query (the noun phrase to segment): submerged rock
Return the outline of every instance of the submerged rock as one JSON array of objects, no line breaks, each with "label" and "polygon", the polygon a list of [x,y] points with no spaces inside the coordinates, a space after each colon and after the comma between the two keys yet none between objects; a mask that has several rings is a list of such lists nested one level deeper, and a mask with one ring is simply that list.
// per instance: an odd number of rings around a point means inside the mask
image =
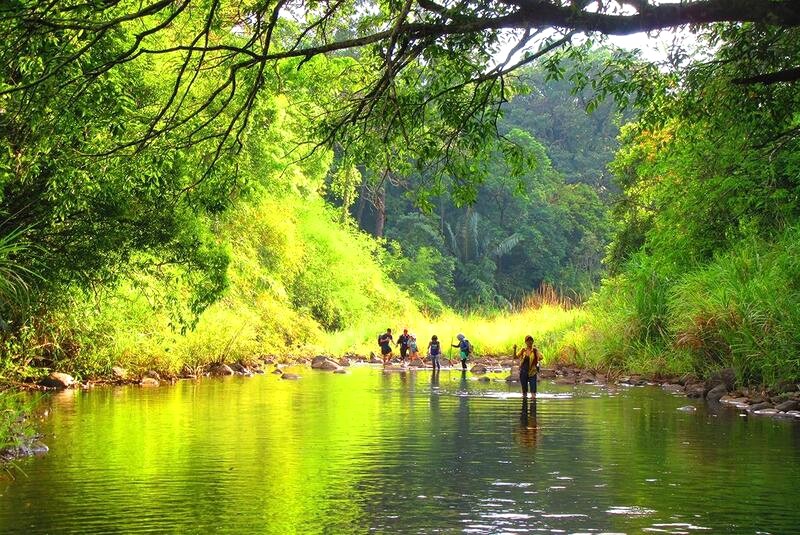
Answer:
[{"label": "submerged rock", "polygon": [[288,380],[297,380],[301,378],[302,377],[298,375],[293,373],[284,373],[281,375],[281,379]]},{"label": "submerged rock", "polygon": [[239,375],[246,376],[251,376],[252,372],[248,368],[243,365],[239,363],[234,363],[230,365],[230,369],[235,373]]},{"label": "submerged rock", "polygon": [[695,412],[697,411],[697,407],[689,405],[685,406],[682,406],[677,409],[678,411],[687,412]]},{"label": "submerged rock", "polygon": [[59,372],[51,372],[48,376],[39,381],[39,385],[48,388],[52,388],[61,389],[68,388],[75,384],[75,381],[73,377],[65,373]]},{"label": "submerged rock", "polygon": [[753,411],[754,414],[759,415],[765,415],[765,416],[778,414],[780,412],[776,409],[774,408],[767,408],[765,409],[757,410]]},{"label": "submerged rock", "polygon": [[337,368],[339,369],[333,370],[334,375],[335,374],[346,374],[348,373],[346,369],[342,368]]},{"label": "submerged rock", "polygon": [[160,381],[161,379],[160,375],[155,371],[153,370],[148,370],[148,371],[144,373],[144,377],[155,379],[156,381]]},{"label": "submerged rock", "polygon": [[283,371],[281,369],[277,368],[270,373],[275,374],[283,374]]},{"label": "submerged rock", "polygon": [[756,412],[756,411],[768,409],[773,407],[771,403],[764,401],[762,402],[756,403],[749,406],[747,410],[749,411]]}]

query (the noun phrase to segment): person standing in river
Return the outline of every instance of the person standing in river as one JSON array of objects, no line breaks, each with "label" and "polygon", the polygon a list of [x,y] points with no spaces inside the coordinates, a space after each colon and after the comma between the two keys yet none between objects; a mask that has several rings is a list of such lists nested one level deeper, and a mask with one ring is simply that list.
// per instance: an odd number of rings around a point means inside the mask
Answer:
[{"label": "person standing in river", "polygon": [[411,337],[408,332],[408,329],[404,329],[402,334],[398,337],[397,344],[399,347],[400,351],[401,363],[405,364],[408,351],[410,343]]},{"label": "person standing in river", "polygon": [[378,342],[380,347],[384,366],[390,362],[392,354],[392,350],[391,345],[393,341],[393,337],[392,333],[391,328],[387,328],[386,332],[379,336]]},{"label": "person standing in river", "polygon": [[458,334],[456,338],[458,339],[459,343],[457,344],[452,344],[452,347],[458,348],[463,370],[467,370],[467,360],[471,352],[471,345],[469,341],[465,337],[463,334]]},{"label": "person standing in river", "polygon": [[434,373],[441,369],[439,358],[441,353],[441,346],[439,341],[437,335],[433,335],[428,345],[427,354],[431,361],[433,367]]},{"label": "person standing in river", "polygon": [[532,399],[536,397],[537,389],[537,381],[539,365],[541,360],[541,355],[538,349],[534,345],[534,341],[533,336],[529,335],[525,337],[525,347],[516,355],[516,345],[514,349],[515,357],[521,359],[519,366],[519,378],[522,388],[523,398],[526,398],[530,389]]}]

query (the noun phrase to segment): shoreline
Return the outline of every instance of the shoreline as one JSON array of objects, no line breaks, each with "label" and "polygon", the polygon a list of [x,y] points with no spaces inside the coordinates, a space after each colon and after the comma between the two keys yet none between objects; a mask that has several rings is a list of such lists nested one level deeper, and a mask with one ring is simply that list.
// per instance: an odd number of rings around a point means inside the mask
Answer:
[{"label": "shoreline", "polygon": [[[634,387],[647,386],[659,387],[668,393],[711,404],[726,405],[749,414],[800,420],[800,385],[785,380],[776,387],[737,387],[734,370],[729,368],[718,371],[703,379],[694,375],[673,376],[630,374],[614,371],[604,372],[562,363],[555,363],[539,371],[539,378],[561,386],[594,385],[605,387],[626,386]],[[195,380],[207,377],[220,377],[233,376],[248,377],[267,374],[280,375],[283,380],[300,380],[301,376],[283,369],[301,367],[338,374],[347,373],[347,368],[354,364],[382,365],[381,359],[374,354],[369,356],[349,354],[338,358],[323,355],[293,358],[266,356],[247,362],[216,363],[194,369],[185,365],[180,373],[176,374],[148,370],[143,373],[133,374],[120,367],[113,367],[111,376],[93,378],[80,382],[65,372],[53,372],[39,380],[6,382],[12,389],[45,392],[73,389],[89,390],[99,386],[125,386],[156,387],[175,384],[180,380]],[[516,362],[509,357],[485,356],[471,359],[467,371],[481,381],[504,381],[497,378],[492,379],[487,374],[508,373],[504,380],[508,384],[518,384]],[[47,453],[48,449],[38,434],[14,437],[20,444],[0,450],[0,463],[7,463],[20,458]],[[404,372],[425,371],[433,369],[427,363],[417,359],[404,365],[396,358],[384,368],[385,372]],[[696,406],[688,405],[677,409],[688,412],[696,411]],[[445,369],[460,370],[457,365]],[[20,418],[28,417],[23,413]]]}]

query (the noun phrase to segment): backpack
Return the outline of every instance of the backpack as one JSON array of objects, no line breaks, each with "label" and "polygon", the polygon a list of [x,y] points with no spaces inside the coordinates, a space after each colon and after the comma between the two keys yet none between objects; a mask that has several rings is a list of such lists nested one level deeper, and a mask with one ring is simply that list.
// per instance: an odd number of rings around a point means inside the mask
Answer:
[{"label": "backpack", "polygon": [[467,348],[466,346],[467,352],[466,350],[467,355],[472,355],[473,351],[473,347],[469,340],[465,338],[464,340],[466,343]]},{"label": "backpack", "polygon": [[383,344],[381,344],[381,340],[383,337],[383,333],[381,333],[378,335],[377,342],[377,343],[379,347]]}]

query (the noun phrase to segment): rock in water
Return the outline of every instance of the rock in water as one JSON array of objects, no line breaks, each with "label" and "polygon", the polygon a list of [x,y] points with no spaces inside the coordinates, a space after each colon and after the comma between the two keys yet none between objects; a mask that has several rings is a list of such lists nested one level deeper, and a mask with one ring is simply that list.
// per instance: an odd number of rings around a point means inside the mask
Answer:
[{"label": "rock in water", "polygon": [[281,375],[281,379],[288,380],[297,380],[301,378],[299,375],[291,373],[284,373]]},{"label": "rock in water", "polygon": [[139,384],[142,386],[148,387],[159,386],[160,382],[158,380],[151,377],[143,377],[140,382]]},{"label": "rock in water", "polygon": [[381,364],[383,363],[382,359],[373,354],[370,356],[369,363],[374,364]]},{"label": "rock in water", "polygon": [[694,406],[688,405],[687,406],[683,406],[678,408],[677,410],[679,411],[686,412],[696,412],[697,410],[698,409]]},{"label": "rock in water", "polygon": [[270,373],[275,374],[283,374],[283,371],[281,369],[277,368]]},{"label": "rock in water", "polygon": [[52,372],[46,377],[39,381],[39,385],[49,388],[53,388],[62,389],[71,387],[75,382],[74,378],[66,373],[58,372]]},{"label": "rock in water", "polygon": [[475,364],[470,370],[471,373],[476,374],[483,374],[487,373],[487,369],[485,365],[481,364]]},{"label": "rock in water", "polygon": [[126,380],[128,376],[128,371],[123,368],[119,366],[112,366],[112,375],[114,379],[118,381],[122,381]]},{"label": "rock in water", "polygon": [[235,373],[239,375],[247,376],[251,376],[252,372],[247,368],[243,365],[239,363],[233,363],[230,367],[233,371]]},{"label": "rock in water", "polygon": [[227,376],[234,375],[234,372],[232,368],[225,364],[218,364],[210,367],[209,373],[213,376]]},{"label": "rock in water", "polygon": [[312,360],[311,364],[311,368],[314,369],[325,370],[330,371],[338,369],[339,367],[338,363],[327,357],[323,356],[317,356]]},{"label": "rock in water", "polygon": [[768,409],[773,407],[771,403],[767,402],[759,402],[761,403],[756,403],[750,406],[747,410],[753,412],[761,410]]},{"label": "rock in water", "polygon": [[333,370],[334,375],[335,374],[345,374],[348,372],[343,368],[339,368],[335,370]]},{"label": "rock in water", "polygon": [[478,382],[490,382],[490,378],[485,376],[482,376],[477,379]]},{"label": "rock in water", "polygon": [[145,372],[144,377],[148,377],[157,380],[155,381],[159,381],[161,380],[160,376],[156,371],[152,370],[147,370],[149,371]]},{"label": "rock in water", "polygon": [[346,357],[341,357],[338,362],[339,365],[343,367],[347,367],[351,365],[350,359]]},{"label": "rock in water", "polygon": [[728,390],[726,384],[720,383],[714,387],[707,393],[706,398],[709,401],[715,402],[719,402],[722,397],[726,394]]},{"label": "rock in water", "polygon": [[775,406],[778,411],[786,412],[794,410],[800,408],[800,402],[793,400],[787,400]]}]

